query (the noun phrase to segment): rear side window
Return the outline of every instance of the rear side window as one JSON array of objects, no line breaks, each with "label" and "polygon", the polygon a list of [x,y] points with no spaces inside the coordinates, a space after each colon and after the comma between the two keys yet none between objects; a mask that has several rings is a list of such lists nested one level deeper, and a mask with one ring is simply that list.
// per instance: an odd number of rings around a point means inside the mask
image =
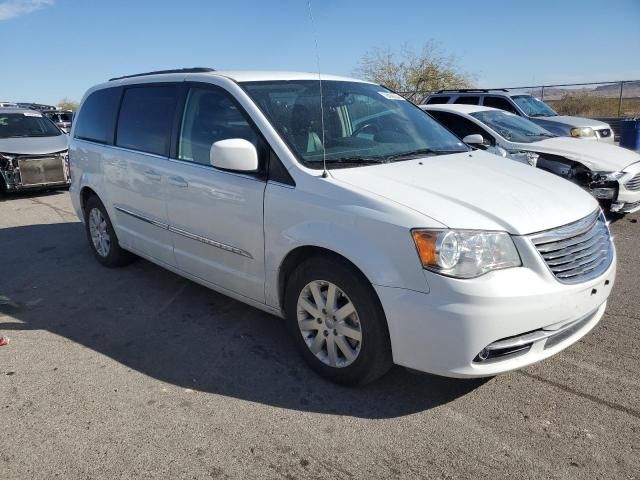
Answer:
[{"label": "rear side window", "polygon": [[110,144],[113,140],[114,129],[121,88],[109,88],[100,90],[94,92],[86,99],[78,116],[75,132],[75,137],[80,139],[93,141],[105,144]]},{"label": "rear side window", "polygon": [[454,102],[454,103],[459,104],[478,105],[479,103],[479,96],[459,96]]},{"label": "rear side window", "polygon": [[449,96],[437,96],[429,98],[426,104],[444,104],[448,103],[448,102],[451,97]]},{"label": "rear side window", "polygon": [[154,86],[134,87],[126,89],[123,98],[118,121],[116,140],[116,145],[121,147],[164,156],[169,156],[169,151],[172,126],[176,110],[178,95],[178,87],[174,85],[166,85],[164,86]]},{"label": "rear side window", "polygon": [[428,112],[446,127],[457,135],[461,139],[468,135],[477,134],[482,135],[485,140],[493,146],[495,143],[495,139],[484,129],[475,123],[459,115],[453,113],[438,111],[430,111]]},{"label": "rear side window", "polygon": [[499,109],[513,113],[518,113],[508,100],[502,97],[492,96],[485,96],[484,99],[483,106],[490,107]]}]

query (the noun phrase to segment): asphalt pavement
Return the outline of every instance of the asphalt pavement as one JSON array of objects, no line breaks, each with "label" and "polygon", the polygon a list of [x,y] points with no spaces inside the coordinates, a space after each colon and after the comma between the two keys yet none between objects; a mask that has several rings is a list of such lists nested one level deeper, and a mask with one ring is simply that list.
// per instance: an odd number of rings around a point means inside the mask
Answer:
[{"label": "asphalt pavement", "polygon": [[589,335],[557,356],[523,370],[484,380],[453,380],[395,368],[378,382],[361,388],[336,387],[314,375],[300,360],[280,320],[216,293],[142,260],[122,269],[105,269],[94,260],[66,192],[15,195],[0,201],[0,333],[8,336],[11,343],[0,348],[0,479],[228,479],[308,479],[441,478],[464,479],[631,479],[640,477],[640,213],[616,219],[611,226],[619,256],[617,280],[605,317]]}]

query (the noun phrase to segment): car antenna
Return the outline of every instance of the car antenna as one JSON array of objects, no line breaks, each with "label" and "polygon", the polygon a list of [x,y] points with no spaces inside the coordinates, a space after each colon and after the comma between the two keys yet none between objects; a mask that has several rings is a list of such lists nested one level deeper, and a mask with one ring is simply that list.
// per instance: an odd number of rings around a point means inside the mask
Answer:
[{"label": "car antenna", "polygon": [[320,99],[321,124],[322,132],[322,136],[321,140],[322,144],[323,160],[323,169],[322,178],[328,178],[328,173],[326,165],[325,133],[323,100],[322,80],[321,75],[320,60],[317,33],[315,27],[314,19],[312,11],[311,0],[308,0],[308,8],[310,21],[313,32],[315,44],[315,49],[317,64],[319,85]]}]

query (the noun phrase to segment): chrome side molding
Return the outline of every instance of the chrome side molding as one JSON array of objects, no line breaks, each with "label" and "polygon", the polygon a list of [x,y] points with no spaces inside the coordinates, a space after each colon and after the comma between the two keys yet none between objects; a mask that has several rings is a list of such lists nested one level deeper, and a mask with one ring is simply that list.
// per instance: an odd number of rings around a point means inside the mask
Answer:
[{"label": "chrome side molding", "polygon": [[124,208],[116,206],[115,209],[118,211],[133,217],[144,222],[169,231],[193,240],[198,241],[207,245],[242,256],[248,258],[253,259],[253,256],[248,252],[242,249],[223,243],[186,231],[170,225],[141,215]]}]

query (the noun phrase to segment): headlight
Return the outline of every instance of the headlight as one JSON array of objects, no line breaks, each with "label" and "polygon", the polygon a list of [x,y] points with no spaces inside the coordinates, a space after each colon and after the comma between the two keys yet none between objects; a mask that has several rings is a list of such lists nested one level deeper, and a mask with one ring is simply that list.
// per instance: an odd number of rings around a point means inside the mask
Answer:
[{"label": "headlight", "polygon": [[594,130],[590,127],[577,127],[579,128],[574,128],[570,130],[570,133],[572,137],[592,137],[595,135]]},{"label": "headlight", "polygon": [[417,229],[412,231],[413,237],[419,257],[424,268],[449,276],[460,278],[474,278],[493,270],[521,266],[521,260],[510,235],[505,232],[491,232],[460,230],[435,230]]},{"label": "headlight", "polygon": [[616,181],[626,174],[623,172],[593,172],[594,177],[593,175],[594,180],[599,181]]}]

